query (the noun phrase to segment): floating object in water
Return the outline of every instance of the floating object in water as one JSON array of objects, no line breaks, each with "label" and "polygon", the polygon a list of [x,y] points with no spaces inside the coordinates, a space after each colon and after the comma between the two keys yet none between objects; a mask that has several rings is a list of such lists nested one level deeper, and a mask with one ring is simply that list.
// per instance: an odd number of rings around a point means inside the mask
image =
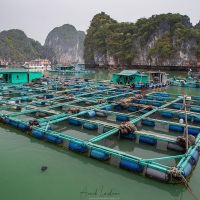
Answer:
[{"label": "floating object in water", "polygon": [[179,123],[182,124],[184,123],[184,120],[181,118],[180,117]]},{"label": "floating object in water", "polygon": [[42,166],[41,169],[42,172],[46,171],[48,168],[47,166]]}]

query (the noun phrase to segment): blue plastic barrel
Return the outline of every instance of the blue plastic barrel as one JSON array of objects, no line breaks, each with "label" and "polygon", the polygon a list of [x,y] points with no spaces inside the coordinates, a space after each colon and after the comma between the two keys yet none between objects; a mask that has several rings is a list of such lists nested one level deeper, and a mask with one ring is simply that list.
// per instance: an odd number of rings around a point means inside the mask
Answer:
[{"label": "blue plastic barrel", "polygon": [[6,118],[5,121],[6,124],[10,124],[10,119],[8,118]]},{"label": "blue plastic barrel", "polygon": [[88,117],[94,117],[96,115],[95,111],[90,111],[84,114],[86,115],[83,116]]},{"label": "blue plastic barrel", "polygon": [[199,129],[191,128],[189,126],[188,131],[188,133],[194,135],[198,135],[200,132],[200,130]]},{"label": "blue plastic barrel", "polygon": [[27,124],[21,123],[19,122],[18,124],[18,128],[24,131],[26,131],[30,130],[29,126],[25,125]]},{"label": "blue plastic barrel", "polygon": [[45,135],[46,140],[53,143],[58,144],[62,143],[64,141],[62,139],[52,135],[48,134]]},{"label": "blue plastic barrel", "polygon": [[138,103],[139,105],[140,101],[141,100],[136,99],[132,101],[135,103]]},{"label": "blue plastic barrel", "polygon": [[144,114],[150,111],[148,110],[140,110],[140,113]]},{"label": "blue plastic barrel", "polygon": [[116,118],[116,120],[123,121],[129,121],[129,117],[121,115],[117,115]]},{"label": "blue plastic barrel", "polygon": [[200,97],[194,97],[194,100],[200,100]]},{"label": "blue plastic barrel", "polygon": [[119,110],[123,110],[124,108],[123,107],[119,105],[115,105],[114,108],[114,109]]},{"label": "blue plastic barrel", "polygon": [[90,130],[94,130],[98,129],[98,126],[95,124],[89,123],[85,123],[84,122],[83,127]]},{"label": "blue plastic barrel", "polygon": [[44,139],[44,137],[45,137],[43,132],[37,130],[33,130],[32,133],[33,136],[40,139]]},{"label": "blue plastic barrel", "polygon": [[161,115],[162,117],[171,118],[173,117],[173,113],[169,112],[162,112]]},{"label": "blue plastic barrel", "polygon": [[142,85],[138,84],[136,85],[135,86],[136,89],[141,89],[142,87]]},{"label": "blue plastic barrel", "polygon": [[152,106],[160,107],[161,105],[161,103],[159,102],[154,102],[153,101]]},{"label": "blue plastic barrel", "polygon": [[95,158],[99,160],[105,161],[110,159],[110,155],[104,152],[93,149],[90,151],[90,157]]},{"label": "blue plastic barrel", "polygon": [[18,127],[18,122],[13,120],[12,121],[11,119],[9,124],[14,127]]},{"label": "blue plastic barrel", "polygon": [[166,100],[162,97],[157,97],[156,100],[159,101],[163,101]]},{"label": "blue plastic barrel", "polygon": [[155,126],[155,122],[148,120],[144,119],[143,121],[142,119],[142,124],[144,125],[151,126]]},{"label": "blue plastic barrel", "polygon": [[190,111],[199,112],[200,112],[200,107],[191,106]]},{"label": "blue plastic barrel", "polygon": [[133,106],[129,107],[128,106],[128,111],[132,112],[136,112],[138,109],[135,107],[131,107]]},{"label": "blue plastic barrel", "polygon": [[124,92],[126,91],[122,89],[118,89],[115,91],[120,92]]},{"label": "blue plastic barrel", "polygon": [[141,99],[140,104],[145,104],[145,106],[148,102],[146,100],[142,100]]},{"label": "blue plastic barrel", "polygon": [[136,162],[123,159],[121,159],[120,162],[120,167],[124,169],[126,169],[130,171],[138,172],[142,172],[143,168],[143,166]]},{"label": "blue plastic barrel", "polygon": [[72,141],[70,141],[69,145],[69,149],[70,149],[77,152],[83,153],[87,151],[87,147],[79,144]]},{"label": "blue plastic barrel", "polygon": [[200,118],[194,117],[193,121],[196,122],[200,122]]},{"label": "blue plastic barrel", "polygon": [[[185,115],[184,114],[180,114],[178,115],[179,119],[184,119],[185,121]],[[192,116],[188,115],[187,116],[187,120],[190,121],[192,120]]]},{"label": "blue plastic barrel", "polygon": [[54,98],[54,95],[45,95],[47,100],[48,99]]},{"label": "blue plastic barrel", "polygon": [[176,109],[181,109],[183,106],[184,105],[178,104],[173,104],[173,108]]},{"label": "blue plastic barrel", "polygon": [[120,138],[129,139],[135,139],[136,137],[136,135],[132,133],[128,133],[130,134],[120,134]]},{"label": "blue plastic barrel", "polygon": [[151,145],[155,145],[157,142],[157,140],[153,138],[151,138],[144,136],[140,136],[139,141],[145,143],[147,143]]},{"label": "blue plastic barrel", "polygon": [[184,127],[178,125],[174,125],[170,124],[169,126],[169,130],[171,130],[179,132],[183,132],[184,131]]},{"label": "blue plastic barrel", "polygon": [[154,93],[154,96],[161,96],[161,93]]},{"label": "blue plastic barrel", "polygon": [[73,125],[80,126],[82,124],[81,121],[73,119],[69,119],[68,123]]},{"label": "blue plastic barrel", "polygon": [[185,167],[181,173],[185,178],[187,178],[191,172],[192,170],[192,165],[188,162]]},{"label": "blue plastic barrel", "polygon": [[191,165],[195,165],[198,160],[199,156],[199,154],[197,150],[195,150],[193,154],[192,154],[190,159],[189,162]]},{"label": "blue plastic barrel", "polygon": [[151,96],[146,96],[146,99],[151,100],[155,99]]},{"label": "blue plastic barrel", "polygon": [[169,97],[171,95],[167,94],[161,94],[162,97]]}]

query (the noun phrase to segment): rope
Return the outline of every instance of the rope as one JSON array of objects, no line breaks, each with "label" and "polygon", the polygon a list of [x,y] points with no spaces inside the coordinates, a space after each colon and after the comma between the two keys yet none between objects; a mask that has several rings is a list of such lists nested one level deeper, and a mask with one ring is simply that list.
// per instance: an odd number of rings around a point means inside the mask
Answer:
[{"label": "rope", "polygon": [[180,173],[180,175],[185,186],[193,197],[194,197],[195,200],[199,200],[198,199],[192,190],[184,176],[183,177]]},{"label": "rope", "polygon": [[187,180],[186,179],[183,175],[179,173],[178,169],[176,167],[172,167],[170,171],[169,170],[169,174],[172,176],[173,174],[174,177],[178,177],[178,175],[181,179],[183,184],[185,185],[186,189],[188,189],[189,193],[193,196],[195,200],[199,200],[198,199],[194,193],[189,185]]}]

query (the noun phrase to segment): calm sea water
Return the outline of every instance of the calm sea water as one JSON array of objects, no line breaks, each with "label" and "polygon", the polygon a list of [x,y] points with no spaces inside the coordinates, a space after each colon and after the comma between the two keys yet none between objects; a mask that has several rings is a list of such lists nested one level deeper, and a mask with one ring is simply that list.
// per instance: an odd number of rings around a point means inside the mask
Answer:
[{"label": "calm sea water", "polygon": [[[180,185],[171,185],[158,182],[120,169],[83,156],[63,148],[31,137],[15,129],[2,124],[0,127],[0,200],[76,200],[102,199],[111,200],[160,200],[193,200],[192,196],[184,186]],[[197,165],[189,184],[195,194],[200,200],[200,192],[199,188],[200,180],[200,164]],[[76,77],[103,79],[111,79],[111,73],[105,70],[95,72],[97,74],[77,75],[73,75]],[[167,92],[174,93],[184,93],[191,95],[200,95],[200,90],[191,88],[186,89],[175,87],[170,87]],[[45,173],[40,170],[42,165],[49,166]]]}]

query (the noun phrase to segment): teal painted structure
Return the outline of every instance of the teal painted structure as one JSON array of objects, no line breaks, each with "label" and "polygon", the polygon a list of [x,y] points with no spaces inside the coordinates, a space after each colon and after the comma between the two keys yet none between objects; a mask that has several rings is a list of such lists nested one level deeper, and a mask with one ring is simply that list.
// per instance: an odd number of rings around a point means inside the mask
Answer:
[{"label": "teal painted structure", "polygon": [[148,80],[148,75],[144,74],[139,71],[135,70],[123,70],[122,72],[115,74],[113,74],[112,79],[112,81],[116,84],[124,84],[122,85],[131,84],[140,84],[138,83],[145,84]]},{"label": "teal painted structure", "polygon": [[32,81],[34,79],[43,77],[41,76],[43,75],[39,72],[30,72],[24,69],[20,68],[15,68],[17,69],[0,69],[0,74],[2,75],[2,79],[3,83],[27,83]]}]

